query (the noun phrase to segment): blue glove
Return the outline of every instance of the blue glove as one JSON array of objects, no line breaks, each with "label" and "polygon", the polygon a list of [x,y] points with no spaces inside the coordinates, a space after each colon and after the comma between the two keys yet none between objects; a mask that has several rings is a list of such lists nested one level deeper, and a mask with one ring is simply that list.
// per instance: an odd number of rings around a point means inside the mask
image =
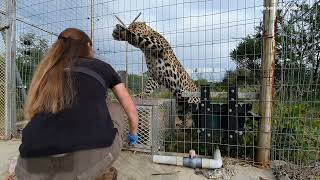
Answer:
[{"label": "blue glove", "polygon": [[128,135],[128,141],[130,145],[132,145],[137,144],[138,139],[138,135],[134,135],[130,133]]}]

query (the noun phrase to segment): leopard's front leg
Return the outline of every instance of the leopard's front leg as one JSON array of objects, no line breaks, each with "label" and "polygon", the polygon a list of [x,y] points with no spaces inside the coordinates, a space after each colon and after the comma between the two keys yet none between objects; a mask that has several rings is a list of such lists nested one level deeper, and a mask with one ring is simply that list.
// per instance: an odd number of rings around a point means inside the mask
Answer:
[{"label": "leopard's front leg", "polygon": [[133,96],[139,98],[144,98],[151,95],[154,90],[158,88],[159,85],[158,84],[152,77],[149,77],[146,87],[144,88],[144,92],[140,93],[136,95]]}]

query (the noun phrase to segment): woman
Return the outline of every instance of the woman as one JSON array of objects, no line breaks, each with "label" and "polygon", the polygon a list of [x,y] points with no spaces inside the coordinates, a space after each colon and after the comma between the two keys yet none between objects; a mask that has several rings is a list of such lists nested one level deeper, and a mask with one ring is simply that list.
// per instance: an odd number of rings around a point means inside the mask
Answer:
[{"label": "woman", "polygon": [[30,180],[46,179],[63,180],[86,180],[99,178],[103,173],[107,172],[119,154],[120,150],[120,137],[111,119],[105,102],[106,90],[110,88],[124,109],[128,117],[130,129],[128,137],[129,142],[133,144],[137,143],[137,134],[138,118],[135,106],[126,89],[114,69],[108,64],[93,57],[92,43],[88,35],[79,29],[69,28],[61,32],[57,40],[49,50],[47,54],[40,63],[33,77],[25,106],[25,117],[31,120],[23,130],[22,135],[22,143],[19,148],[20,154],[15,171],[16,176],[19,180],[23,179]]}]

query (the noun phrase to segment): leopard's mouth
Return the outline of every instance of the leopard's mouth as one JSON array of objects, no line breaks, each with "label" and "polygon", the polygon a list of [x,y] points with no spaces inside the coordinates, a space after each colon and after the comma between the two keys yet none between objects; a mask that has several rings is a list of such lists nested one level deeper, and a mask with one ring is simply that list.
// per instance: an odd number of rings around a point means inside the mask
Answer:
[{"label": "leopard's mouth", "polygon": [[114,30],[112,34],[112,35],[115,40],[122,41],[126,41],[127,39],[125,37],[125,32],[117,30]]},{"label": "leopard's mouth", "polygon": [[126,40],[125,36],[126,38],[126,27],[121,26],[123,25],[117,24],[114,30],[113,31],[112,35],[115,40],[121,41],[125,41]]},{"label": "leopard's mouth", "polygon": [[120,40],[120,32],[116,30],[114,30],[112,34],[113,38],[116,40]]}]

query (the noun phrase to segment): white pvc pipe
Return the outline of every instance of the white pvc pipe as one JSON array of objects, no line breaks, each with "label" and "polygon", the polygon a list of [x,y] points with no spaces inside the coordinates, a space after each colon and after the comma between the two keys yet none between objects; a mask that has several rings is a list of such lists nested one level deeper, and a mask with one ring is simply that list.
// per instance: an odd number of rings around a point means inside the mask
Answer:
[{"label": "white pvc pipe", "polygon": [[157,155],[153,155],[153,162],[161,164],[165,164],[183,166],[195,168],[207,168],[212,169],[221,168],[223,164],[221,154],[219,149],[216,149],[214,153],[214,159],[200,158],[179,157],[175,156],[169,156]]},{"label": "white pvc pipe", "polygon": [[153,162],[161,164],[177,165],[178,164],[177,161],[177,157],[175,156],[171,156],[157,155],[153,155]]}]

